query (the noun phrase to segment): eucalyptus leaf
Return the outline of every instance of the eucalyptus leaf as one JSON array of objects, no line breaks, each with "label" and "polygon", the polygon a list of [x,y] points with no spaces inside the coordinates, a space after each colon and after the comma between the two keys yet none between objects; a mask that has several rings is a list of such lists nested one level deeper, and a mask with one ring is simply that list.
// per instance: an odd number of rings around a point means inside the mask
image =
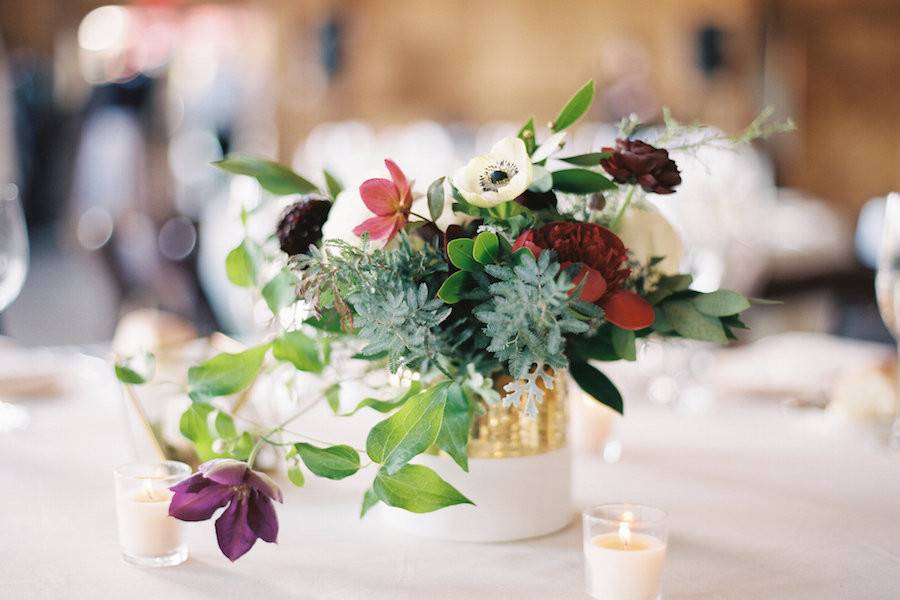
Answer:
[{"label": "eucalyptus leaf", "polygon": [[367,438],[366,449],[368,455],[373,461],[382,465],[388,474],[394,474],[414,457],[428,449],[436,440],[441,424],[450,381],[442,381],[422,391],[410,399],[392,416],[378,423],[371,430]]},{"label": "eucalyptus leaf", "polygon": [[430,184],[427,191],[427,198],[429,213],[433,221],[437,221],[443,212],[445,204],[444,185],[445,177],[440,177]]},{"label": "eucalyptus leaf", "polygon": [[570,373],[579,387],[599,402],[622,414],[624,409],[621,393],[607,376],[586,362],[578,361],[570,361]]},{"label": "eucalyptus leaf", "polygon": [[628,361],[636,361],[635,332],[617,327],[613,327],[611,333],[611,341],[612,345],[619,357]]},{"label": "eucalyptus leaf", "polygon": [[474,240],[470,238],[459,238],[450,241],[447,246],[447,251],[450,262],[462,271],[477,271],[481,270],[481,265],[477,262],[473,256],[474,246]]},{"label": "eucalyptus leaf", "polygon": [[666,317],[676,332],[686,338],[702,341],[725,343],[728,339],[719,319],[703,314],[696,308],[691,299],[676,299],[666,301],[662,306]]},{"label": "eucalyptus leaf", "polygon": [[336,200],[339,194],[343,191],[344,187],[341,181],[336,176],[326,169],[323,169],[323,175],[329,195],[334,200]]},{"label": "eucalyptus leaf", "polygon": [[559,160],[572,164],[585,167],[595,167],[599,165],[600,161],[611,156],[611,154],[607,152],[593,152],[584,154],[566,157],[560,157]]},{"label": "eucalyptus leaf", "polygon": [[470,273],[463,271],[458,271],[447,278],[438,290],[437,295],[440,298],[447,304],[454,304],[458,302],[462,299],[462,295],[471,284],[472,279]]},{"label": "eucalyptus leaf", "polygon": [[374,491],[378,498],[386,504],[415,513],[426,513],[457,504],[475,504],[429,468],[421,465],[407,464],[394,473],[390,473],[385,469],[381,469],[376,476],[373,486]]},{"label": "eucalyptus leaf", "polygon": [[252,287],[256,285],[258,273],[261,261],[261,252],[258,246],[249,239],[245,239],[241,244],[229,252],[226,258],[226,271],[229,281],[240,287]]},{"label": "eucalyptus leaf", "polygon": [[361,508],[360,513],[360,518],[363,518],[370,509],[377,504],[380,500],[378,496],[373,489],[370,488],[365,491]]},{"label": "eucalyptus leaf", "polygon": [[337,480],[343,479],[356,473],[360,467],[360,460],[358,452],[353,448],[347,445],[337,445],[324,448],[320,448],[304,442],[293,444],[298,455],[308,469],[317,476]]},{"label": "eucalyptus leaf", "polygon": [[317,186],[288,168],[275,162],[248,156],[231,154],[222,160],[212,163],[220,168],[231,173],[255,177],[261,186],[268,191],[276,195],[305,194],[318,191]]},{"label": "eucalyptus leaf", "polygon": [[454,382],[448,389],[443,418],[436,442],[436,446],[448,454],[464,471],[468,472],[468,442],[471,424],[472,411],[467,397],[461,386]]},{"label": "eucalyptus leaf", "polygon": [[710,293],[700,294],[692,299],[694,306],[702,313],[709,316],[719,317],[723,317],[740,313],[750,307],[750,302],[742,295],[736,292],[724,289],[720,289]]},{"label": "eucalyptus leaf", "polygon": [[269,348],[269,344],[263,344],[238,353],[221,353],[206,361],[189,369],[188,374],[188,391],[193,399],[231,395],[247,388],[255,379],[262,365],[266,354]]},{"label": "eucalyptus leaf", "polygon": [[474,241],[472,251],[472,255],[475,260],[482,265],[491,264],[495,263],[499,257],[499,239],[496,233],[489,231],[485,231],[478,234]]},{"label": "eucalyptus leaf", "polygon": [[341,414],[341,416],[351,416],[363,408],[369,407],[379,412],[384,413],[390,412],[406,403],[407,400],[421,392],[422,386],[419,381],[413,381],[407,391],[398,397],[392,400],[383,400],[372,398],[366,398],[359,402],[353,410]]},{"label": "eucalyptus leaf", "polygon": [[261,292],[266,303],[272,313],[277,315],[281,309],[290,305],[297,300],[296,287],[296,278],[289,270],[284,269],[264,286]]},{"label": "eucalyptus leaf", "polygon": [[595,85],[593,80],[589,80],[583,87],[576,92],[563,108],[552,124],[553,133],[566,129],[577,121],[581,116],[587,112],[593,100],[595,92]]},{"label": "eucalyptus leaf", "polygon": [[577,168],[573,168],[552,172],[553,182],[553,188],[562,192],[576,194],[588,194],[613,189],[617,187],[613,182],[603,175],[597,172],[585,169]]},{"label": "eucalyptus leaf", "polygon": [[320,347],[317,340],[308,336],[301,331],[295,330],[283,334],[274,340],[272,345],[274,357],[278,360],[292,363],[294,367],[301,371],[315,373],[321,373],[325,366],[320,351]]}]

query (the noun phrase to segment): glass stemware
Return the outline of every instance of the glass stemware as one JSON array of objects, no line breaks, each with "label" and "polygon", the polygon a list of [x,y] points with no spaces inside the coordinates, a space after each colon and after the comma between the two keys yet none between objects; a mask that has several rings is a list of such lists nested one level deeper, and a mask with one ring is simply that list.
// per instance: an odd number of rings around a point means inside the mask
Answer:
[{"label": "glass stemware", "polygon": [[[900,344],[900,194],[895,192],[888,195],[885,201],[884,221],[880,245],[876,278],[876,297],[881,316],[886,326],[896,341]],[[889,434],[888,442],[891,448],[900,450],[900,417],[895,414],[894,421]],[[898,363],[895,390],[895,408],[900,398],[900,365]]]},{"label": "glass stemware", "polygon": [[[27,232],[23,213],[18,198],[18,188],[13,184],[0,185],[0,315],[18,296],[23,286],[28,268],[28,245]],[[0,400],[0,432],[25,428],[29,421],[27,412],[22,408]]]}]

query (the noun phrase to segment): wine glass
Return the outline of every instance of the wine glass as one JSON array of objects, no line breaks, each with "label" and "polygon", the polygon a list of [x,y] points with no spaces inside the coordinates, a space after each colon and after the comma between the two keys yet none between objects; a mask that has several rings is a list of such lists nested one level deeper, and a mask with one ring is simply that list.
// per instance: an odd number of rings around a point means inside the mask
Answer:
[{"label": "wine glass", "polygon": [[[18,189],[15,184],[0,185],[0,315],[13,302],[20,292],[24,283],[28,266],[28,238],[23,214],[18,197]],[[29,419],[28,413],[22,408],[0,400],[0,432],[26,428]]]},{"label": "wine glass", "polygon": [[[900,194],[893,192],[886,197],[882,234],[879,251],[876,279],[876,297],[881,316],[886,326],[896,341],[900,344]],[[889,446],[894,449],[900,449],[900,418],[896,414],[889,435]],[[900,397],[900,364],[898,364],[895,391],[895,408]]]}]

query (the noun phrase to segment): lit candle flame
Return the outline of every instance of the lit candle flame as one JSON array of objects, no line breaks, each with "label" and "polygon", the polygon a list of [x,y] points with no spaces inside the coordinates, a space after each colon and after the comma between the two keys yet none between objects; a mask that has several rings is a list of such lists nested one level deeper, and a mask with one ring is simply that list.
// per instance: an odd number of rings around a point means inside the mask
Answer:
[{"label": "lit candle flame", "polygon": [[619,538],[624,547],[628,548],[631,542],[632,535],[629,523],[624,521],[620,523],[618,531]]},{"label": "lit candle flame", "polygon": [[144,478],[142,481],[142,491],[149,501],[153,499],[153,493],[152,480],[148,478]]}]

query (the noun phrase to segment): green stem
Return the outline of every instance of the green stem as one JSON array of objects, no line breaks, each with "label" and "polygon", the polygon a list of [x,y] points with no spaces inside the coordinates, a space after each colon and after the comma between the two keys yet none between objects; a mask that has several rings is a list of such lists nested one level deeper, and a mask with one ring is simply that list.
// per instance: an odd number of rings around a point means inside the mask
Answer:
[{"label": "green stem", "polygon": [[636,189],[637,185],[631,185],[625,199],[610,226],[610,229],[614,232],[618,232],[621,222],[625,212],[631,204],[632,198]]},{"label": "green stem", "polygon": [[428,223],[434,223],[434,221],[433,220],[429,218],[412,211],[410,211],[409,215],[417,217]]},{"label": "green stem", "polygon": [[264,440],[264,436],[258,439],[254,445],[249,456],[247,460],[247,466],[250,470],[252,468],[257,456],[263,445]]}]

